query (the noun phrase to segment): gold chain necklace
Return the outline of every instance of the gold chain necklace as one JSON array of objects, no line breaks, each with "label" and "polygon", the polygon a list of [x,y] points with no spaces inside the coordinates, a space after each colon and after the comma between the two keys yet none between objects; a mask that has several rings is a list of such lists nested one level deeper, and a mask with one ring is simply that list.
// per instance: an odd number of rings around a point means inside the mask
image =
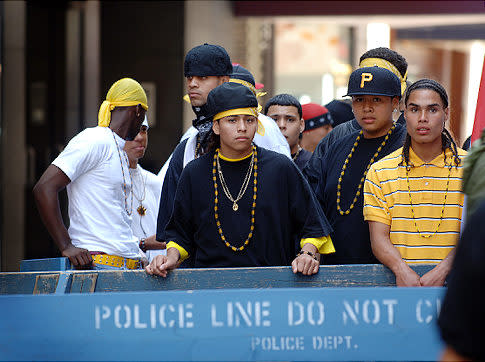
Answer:
[{"label": "gold chain necklace", "polygon": [[[242,246],[238,247],[233,246],[230,242],[227,241],[224,235],[218,213],[218,198],[217,171],[217,167],[219,155],[219,149],[217,149],[214,155],[212,176],[213,174],[214,190],[215,199],[214,204],[214,214],[217,228],[222,241],[224,242],[226,246],[234,251],[234,252],[241,251],[248,245],[253,235],[255,219],[255,211],[257,195],[257,150],[253,145],[253,149],[252,162],[254,159],[254,165],[250,169],[254,170],[253,175],[253,199],[251,211],[251,219],[250,230],[248,236],[244,242]],[[221,182],[222,185],[222,179]],[[234,204],[233,207],[234,210]]]},{"label": "gold chain necklace", "polygon": [[194,159],[198,158],[199,148],[200,150],[201,144],[201,140],[199,138],[200,135],[198,133],[196,136],[196,142],[197,140],[195,148]]},{"label": "gold chain necklace", "polygon": [[342,167],[341,173],[338,180],[337,189],[337,208],[338,212],[342,215],[349,215],[355,204],[360,196],[362,187],[365,181],[366,176],[371,166],[376,158],[379,154],[382,149],[385,145],[396,126],[396,123],[393,123],[392,127],[391,127],[383,141],[369,162],[365,171],[360,181],[354,198],[349,208],[345,211],[341,209],[340,205],[341,201],[340,198],[342,189],[341,184],[348,164],[363,134],[363,130],[361,130],[356,139],[353,146]]},{"label": "gold chain necklace", "polygon": [[[117,141],[113,130],[111,130],[116,146],[118,153],[121,166],[122,175],[123,179],[123,188],[124,196],[125,210],[128,215],[131,216],[132,211],[133,207],[133,191],[132,193],[133,185],[133,181],[132,177],[131,172],[129,172],[130,176],[131,186],[131,188],[128,192],[128,188],[126,184],[125,176],[122,158],[121,155]],[[131,205],[129,209],[128,208],[127,200],[128,198],[128,194],[131,194]],[[128,170],[129,170],[129,161],[125,151],[124,153],[127,166]]]},{"label": "gold chain necklace", "polygon": [[242,185],[237,197],[234,199],[231,194],[224,179],[219,159],[219,152],[216,153],[217,168],[219,176],[223,190],[226,196],[233,204],[233,211],[237,211],[238,207],[237,202],[242,198],[245,193],[248,186],[251,175],[251,172],[253,168],[255,155],[253,150],[249,167]]},{"label": "gold chain necklace", "polygon": [[[137,209],[138,214],[141,216],[145,216],[147,210],[143,203],[146,197],[146,183],[147,175],[143,176],[140,170],[138,170],[138,172],[135,168],[133,172],[135,172],[138,174],[141,181],[140,183],[137,182],[133,184],[132,189],[133,194],[136,199],[139,203],[139,207]],[[136,188],[135,185],[137,184],[141,184],[142,186],[143,193],[141,198],[138,197],[135,192]],[[133,175],[132,178],[134,180]]]},{"label": "gold chain necklace", "polygon": [[[405,166],[406,170],[406,177],[408,189],[409,199],[411,210],[411,212],[415,228],[418,233],[420,237],[429,238],[433,236],[437,233],[439,228],[441,225],[444,215],[445,208],[449,187],[452,167],[451,163],[448,167],[449,169],[448,174],[445,194],[439,222],[435,230],[432,234],[424,235],[421,232],[418,227],[414,211],[411,194],[411,190],[409,178],[409,174],[408,165]],[[444,152],[444,163],[446,167],[446,158]]]},{"label": "gold chain necklace", "polygon": [[293,161],[297,161],[296,160],[300,153],[302,149],[303,148],[299,145],[298,144],[298,149],[294,156],[292,157]]}]

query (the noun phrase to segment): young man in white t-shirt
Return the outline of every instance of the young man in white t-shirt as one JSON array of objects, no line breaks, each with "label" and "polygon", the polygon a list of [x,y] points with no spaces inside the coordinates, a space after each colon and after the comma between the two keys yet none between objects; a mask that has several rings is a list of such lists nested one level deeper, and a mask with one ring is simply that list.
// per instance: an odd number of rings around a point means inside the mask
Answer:
[{"label": "young man in white t-shirt", "polygon": [[[84,268],[93,266],[97,269],[115,267],[132,269],[139,268],[142,256],[137,239],[133,234],[131,228],[131,219],[133,195],[131,191],[131,181],[128,159],[124,150],[125,141],[134,139],[139,132],[147,107],[146,94],[138,82],[128,77],[114,83],[108,92],[106,99],[100,107],[97,127],[87,128],[74,137],[47,169],[34,187],[34,195],[41,218],[63,256],[67,257],[76,268]],[[67,230],[60,214],[58,194],[65,186],[68,194],[70,226]]]}]

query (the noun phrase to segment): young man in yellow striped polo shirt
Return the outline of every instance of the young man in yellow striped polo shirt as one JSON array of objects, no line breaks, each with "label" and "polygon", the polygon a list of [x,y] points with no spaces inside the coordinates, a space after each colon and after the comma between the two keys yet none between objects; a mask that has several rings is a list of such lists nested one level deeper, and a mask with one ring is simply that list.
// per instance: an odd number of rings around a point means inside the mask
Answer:
[{"label": "young man in yellow striped polo shirt", "polygon": [[[405,97],[405,115],[407,127],[407,135],[403,148],[397,150],[371,166],[364,187],[364,218],[368,221],[373,254],[394,272],[397,286],[442,286],[451,267],[454,251],[459,235],[464,196],[461,191],[462,163],[466,152],[456,146],[450,134],[445,128],[445,123],[449,117],[448,97],[445,90],[438,82],[427,79],[421,79],[410,86]],[[420,277],[409,267],[408,263],[438,264],[431,271]]]}]

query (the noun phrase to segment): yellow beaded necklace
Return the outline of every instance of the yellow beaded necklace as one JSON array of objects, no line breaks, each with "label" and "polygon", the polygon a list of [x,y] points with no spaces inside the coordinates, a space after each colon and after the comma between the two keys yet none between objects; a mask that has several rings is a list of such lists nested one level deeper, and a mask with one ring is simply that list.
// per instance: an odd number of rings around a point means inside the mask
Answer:
[{"label": "yellow beaded necklace", "polygon": [[[429,238],[433,236],[437,233],[439,228],[441,225],[444,215],[445,207],[449,188],[452,166],[451,163],[448,167],[449,169],[447,179],[446,190],[445,192],[443,205],[441,211],[440,219],[438,224],[435,230],[432,234],[423,235],[419,229],[416,221],[411,194],[411,190],[409,178],[409,168],[407,165],[405,166],[406,170],[406,177],[408,189],[409,199],[411,210],[411,212],[415,228],[418,233],[420,237]],[[446,164],[446,157],[443,152],[445,160],[445,166]]]},{"label": "yellow beaded necklace", "polygon": [[341,184],[343,178],[348,164],[363,134],[363,130],[361,130],[356,139],[353,146],[342,167],[341,173],[338,180],[337,189],[337,208],[338,212],[342,215],[349,215],[354,206],[357,201],[359,196],[367,174],[371,166],[376,158],[379,154],[382,149],[385,145],[396,126],[396,123],[393,123],[392,127],[391,127],[383,141],[369,162],[357,188],[355,196],[349,208],[345,211],[341,209],[340,205],[341,201],[340,198],[342,189]]},{"label": "yellow beaded necklace", "polygon": [[[252,155],[254,162],[251,168],[253,169],[253,199],[251,211],[251,219],[250,230],[248,236],[244,242],[240,247],[236,247],[226,240],[223,232],[221,223],[219,219],[218,210],[218,198],[219,194],[218,190],[217,177],[218,172],[217,170],[217,166],[219,162],[219,149],[216,150],[214,156],[212,173],[214,185],[214,193],[215,197],[214,204],[214,214],[217,228],[221,239],[227,247],[233,250],[234,252],[241,251],[248,245],[253,235],[255,219],[255,211],[257,195],[257,152],[256,147],[253,146],[253,151]],[[234,210],[234,205],[232,210],[236,211],[238,209]],[[233,202],[235,200],[230,200]]]}]

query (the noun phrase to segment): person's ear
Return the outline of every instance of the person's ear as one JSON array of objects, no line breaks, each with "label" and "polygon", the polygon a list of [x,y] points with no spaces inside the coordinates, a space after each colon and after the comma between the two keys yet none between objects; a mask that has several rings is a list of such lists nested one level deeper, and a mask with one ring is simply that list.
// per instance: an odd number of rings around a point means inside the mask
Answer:
[{"label": "person's ear", "polygon": [[305,122],[303,116],[300,120],[300,133],[302,133],[305,129]]},{"label": "person's ear", "polygon": [[220,127],[219,122],[218,120],[214,120],[212,125],[212,129],[214,133],[214,134],[219,135],[220,135]]},{"label": "person's ear", "polygon": [[442,123],[446,124],[446,123],[449,119],[450,110],[449,107],[446,107],[444,110],[444,122]]},{"label": "person's ear", "polygon": [[136,113],[135,113],[137,118],[143,117],[144,118],[146,111],[141,104],[138,104],[136,107]]},{"label": "person's ear", "polygon": [[229,82],[230,78],[230,76],[222,76],[219,78],[220,80],[219,86],[220,85],[226,82]]}]

